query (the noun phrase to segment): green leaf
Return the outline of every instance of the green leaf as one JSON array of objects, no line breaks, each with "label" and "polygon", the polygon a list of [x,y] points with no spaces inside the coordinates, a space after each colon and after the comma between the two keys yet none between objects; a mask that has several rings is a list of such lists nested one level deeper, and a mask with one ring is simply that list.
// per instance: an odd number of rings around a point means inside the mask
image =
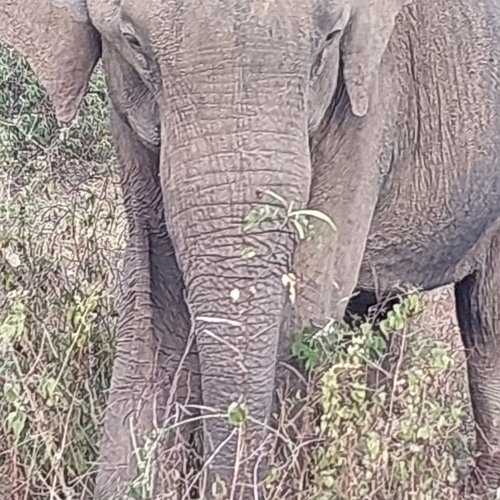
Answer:
[{"label": "green leaf", "polygon": [[262,192],[271,197],[275,200],[277,201],[285,208],[287,207],[287,203],[285,199],[284,198],[273,191],[271,190],[266,190]]},{"label": "green leaf", "polygon": [[245,423],[248,415],[246,405],[240,402],[233,402],[228,406],[227,415],[229,424],[235,427],[238,427]]},{"label": "green leaf", "polygon": [[254,247],[250,246],[246,246],[242,248],[242,257],[246,259],[250,259],[255,257],[257,253],[256,249]]},{"label": "green leaf", "polygon": [[5,421],[6,421],[7,428],[11,430],[18,439],[24,427],[26,418],[25,414],[18,410],[14,410],[8,414]]},{"label": "green leaf", "polygon": [[292,217],[297,215],[300,216],[312,217],[320,220],[326,223],[330,226],[333,231],[337,231],[336,226],[331,218],[327,215],[320,211],[311,209],[303,209],[301,210],[297,210],[290,213],[289,216]]},{"label": "green leaf", "polygon": [[428,427],[422,427],[418,429],[417,434],[417,439],[429,440],[431,438],[432,434],[432,433]]},{"label": "green leaf", "polygon": [[293,218],[291,219],[290,220],[292,224],[293,224],[298,234],[300,240],[304,240],[306,236],[306,232],[305,232],[304,228],[298,220],[294,218]]}]

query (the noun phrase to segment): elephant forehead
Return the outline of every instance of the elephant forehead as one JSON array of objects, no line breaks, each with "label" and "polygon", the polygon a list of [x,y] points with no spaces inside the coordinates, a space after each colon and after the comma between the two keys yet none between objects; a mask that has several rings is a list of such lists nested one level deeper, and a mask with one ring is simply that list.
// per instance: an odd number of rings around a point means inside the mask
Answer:
[{"label": "elephant forehead", "polygon": [[[132,0],[121,0],[122,11],[135,20],[165,29],[166,24],[172,28],[182,29],[190,26],[194,29],[202,28],[206,30],[217,29],[221,30],[226,29],[238,30],[246,24],[256,24],[265,27],[287,30],[300,28],[304,31],[311,23],[314,0],[151,0],[140,2]],[[95,3],[99,0],[91,0]]]},{"label": "elephant forehead", "polygon": [[87,8],[85,0],[53,0],[53,4],[58,7],[67,8],[75,19],[82,22],[88,21]]},{"label": "elephant forehead", "polygon": [[284,16],[285,11],[289,17],[291,15],[300,18],[307,18],[310,10],[311,1],[303,1],[299,0],[295,1],[285,0],[251,0],[248,2],[252,12],[256,15],[266,18],[271,14],[275,14],[279,13],[283,18]]},{"label": "elephant forehead", "polygon": [[109,30],[110,26],[116,18],[122,2],[121,0],[87,0],[88,10],[93,23],[101,32],[105,32]]}]

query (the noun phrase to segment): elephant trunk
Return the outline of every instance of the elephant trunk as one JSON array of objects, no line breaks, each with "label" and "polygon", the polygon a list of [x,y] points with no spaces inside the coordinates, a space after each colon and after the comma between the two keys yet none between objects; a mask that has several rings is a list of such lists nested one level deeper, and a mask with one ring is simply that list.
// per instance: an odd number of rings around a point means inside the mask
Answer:
[{"label": "elephant trunk", "polygon": [[[265,425],[271,413],[280,325],[290,292],[284,279],[290,271],[296,236],[291,224],[286,224],[286,207],[264,192],[274,192],[296,207],[306,205],[310,183],[310,165],[304,96],[304,79],[292,76],[290,71],[281,77],[276,74],[276,64],[262,65],[269,53],[238,59],[220,52],[213,53],[213,61],[205,52],[197,58],[176,61],[175,69],[182,77],[170,75],[169,81],[182,84],[165,88],[161,171],[168,223],[187,290],[186,298],[193,322],[201,367],[203,403],[205,410],[205,459],[209,469],[208,481],[213,482],[218,476],[232,491],[230,498],[247,498],[240,483],[250,483],[265,435]],[[228,421],[228,407],[239,402],[240,416],[248,415],[245,424],[237,428]],[[266,213],[270,216],[264,221],[255,220],[252,227],[245,227],[245,220]]]}]

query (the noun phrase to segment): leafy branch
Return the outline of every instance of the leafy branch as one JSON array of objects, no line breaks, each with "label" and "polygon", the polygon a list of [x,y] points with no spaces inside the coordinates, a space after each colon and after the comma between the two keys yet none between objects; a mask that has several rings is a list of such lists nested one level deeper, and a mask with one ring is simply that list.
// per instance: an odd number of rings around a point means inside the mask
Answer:
[{"label": "leafy branch", "polygon": [[311,219],[316,219],[326,223],[334,232],[337,229],[332,219],[326,214],[318,210],[310,209],[295,209],[295,201],[287,202],[285,198],[271,190],[266,190],[262,192],[277,202],[280,206],[262,205],[258,207],[253,207],[245,216],[243,222],[243,232],[249,232],[260,227],[266,222],[282,219],[282,228],[289,223],[293,226],[300,240],[304,240],[309,236],[311,228]]}]

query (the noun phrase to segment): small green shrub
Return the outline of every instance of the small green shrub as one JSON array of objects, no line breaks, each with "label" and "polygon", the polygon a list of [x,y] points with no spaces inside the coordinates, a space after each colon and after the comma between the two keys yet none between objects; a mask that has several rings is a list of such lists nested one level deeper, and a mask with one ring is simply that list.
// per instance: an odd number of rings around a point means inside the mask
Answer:
[{"label": "small green shrub", "polygon": [[[446,343],[409,334],[408,324],[410,317],[418,311],[419,303],[417,294],[410,294],[396,305],[385,320],[379,324],[364,323],[354,328],[329,324],[317,334],[307,333],[295,343],[294,350],[318,375],[320,418],[318,433],[325,441],[317,450],[314,457],[312,498],[320,500],[339,499],[434,499],[456,497],[462,487],[456,465],[468,449],[469,439],[461,433],[465,409],[464,397],[457,398],[455,393],[450,391],[450,376],[456,375],[456,381],[463,381],[462,369]],[[378,388],[369,383],[368,373],[376,367],[387,348],[384,336],[388,336],[392,350],[399,345],[399,355],[391,360],[390,382]]]}]

